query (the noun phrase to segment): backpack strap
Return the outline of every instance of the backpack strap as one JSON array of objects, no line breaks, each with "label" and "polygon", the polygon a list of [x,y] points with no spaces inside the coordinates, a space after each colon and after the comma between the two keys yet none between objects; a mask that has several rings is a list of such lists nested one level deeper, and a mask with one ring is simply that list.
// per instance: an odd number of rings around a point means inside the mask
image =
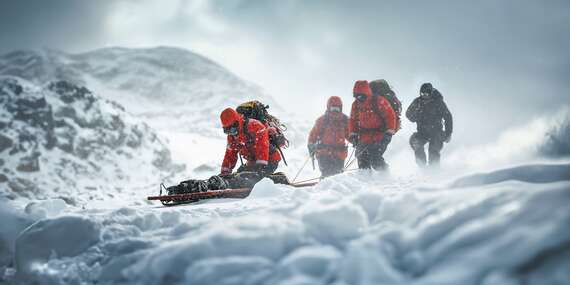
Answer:
[{"label": "backpack strap", "polygon": [[249,143],[254,142],[255,138],[253,137],[249,131],[249,118],[245,118],[243,128],[244,135],[245,135]]}]

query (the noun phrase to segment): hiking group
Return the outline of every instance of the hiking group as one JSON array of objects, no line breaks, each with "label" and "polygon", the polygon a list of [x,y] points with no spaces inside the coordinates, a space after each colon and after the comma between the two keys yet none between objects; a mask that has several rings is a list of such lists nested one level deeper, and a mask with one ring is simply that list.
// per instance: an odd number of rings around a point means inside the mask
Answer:
[{"label": "hiking group", "polygon": [[[348,142],[353,145],[355,158],[359,169],[387,170],[388,165],[383,157],[393,137],[401,128],[402,104],[386,80],[381,79],[369,82],[364,80],[356,81],[353,90],[353,100],[349,117],[343,113],[343,104],[341,98],[333,96],[328,99],[325,114],[318,118],[310,132],[308,140],[308,149],[310,157],[317,160],[322,178],[343,172],[353,163],[352,159],[345,167],[345,161],[348,155]],[[227,136],[227,145],[220,173],[205,180],[187,180],[168,188],[168,194],[187,193],[226,189],[251,188],[260,180],[267,177],[278,183],[289,184],[288,178],[282,173],[274,173],[282,160],[286,164],[282,149],[288,146],[288,141],[284,135],[285,126],[275,117],[268,113],[267,106],[258,101],[251,101],[239,105],[236,109],[230,108],[223,110],[220,116],[223,131]],[[450,141],[453,127],[452,118],[440,92],[429,83],[423,83],[420,89],[420,96],[414,99],[406,112],[406,117],[412,122],[417,124],[417,131],[411,135],[409,142],[414,152],[417,164],[422,167],[438,165],[443,144]],[[241,163],[236,172],[232,173],[239,159]],[[424,148],[428,143],[428,156]]]}]

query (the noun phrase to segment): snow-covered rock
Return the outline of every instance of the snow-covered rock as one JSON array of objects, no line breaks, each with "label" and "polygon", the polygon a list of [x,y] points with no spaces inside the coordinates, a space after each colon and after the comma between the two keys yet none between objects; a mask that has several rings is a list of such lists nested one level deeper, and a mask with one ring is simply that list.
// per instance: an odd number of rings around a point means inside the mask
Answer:
[{"label": "snow-covered rock", "polygon": [[30,199],[60,198],[71,204],[117,196],[154,183],[181,170],[181,166],[173,164],[170,157],[170,152],[152,129],[129,114],[119,105],[101,98],[85,88],[63,81],[53,82],[41,87],[23,79],[2,77],[0,81],[0,152],[3,156],[0,160],[0,184],[2,188],[0,195],[12,199],[23,197]]}]

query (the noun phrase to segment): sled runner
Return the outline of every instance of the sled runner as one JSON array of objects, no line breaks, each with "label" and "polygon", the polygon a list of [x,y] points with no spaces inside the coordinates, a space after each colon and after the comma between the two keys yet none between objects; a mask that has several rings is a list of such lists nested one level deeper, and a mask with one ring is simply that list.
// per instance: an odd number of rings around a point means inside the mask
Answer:
[{"label": "sled runner", "polygon": [[[161,182],[160,188],[160,192],[158,196],[150,196],[146,198],[149,200],[159,200],[165,206],[173,206],[183,204],[193,203],[202,200],[224,198],[246,198],[251,192],[253,188],[239,188],[233,189],[211,190],[202,192],[198,192],[175,194],[168,194],[167,188]],[[279,184],[288,185],[297,188],[314,186],[319,182],[307,182],[305,183],[281,183]],[[162,195],[164,191],[165,195]]]}]

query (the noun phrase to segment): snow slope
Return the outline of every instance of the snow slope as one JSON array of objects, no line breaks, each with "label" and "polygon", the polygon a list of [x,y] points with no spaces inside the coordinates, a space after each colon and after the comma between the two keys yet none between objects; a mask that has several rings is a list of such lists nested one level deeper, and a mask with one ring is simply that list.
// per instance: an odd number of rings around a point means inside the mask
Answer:
[{"label": "snow slope", "polygon": [[[26,282],[38,281],[43,284],[54,284],[84,282],[106,284],[568,284],[570,260],[570,176],[547,176],[553,168],[565,171],[570,165],[563,164],[546,167],[533,166],[534,183],[521,182],[518,169],[505,169],[480,175],[481,179],[466,185],[458,182],[432,187],[418,187],[424,182],[434,182],[432,178],[421,176],[402,178],[389,177],[373,172],[348,173],[324,180],[318,186],[304,189],[294,189],[265,180],[256,185],[251,196],[244,200],[222,200],[173,208],[151,207],[123,207],[107,211],[96,210],[70,211],[38,221],[19,235],[15,242],[15,271],[9,271],[4,278]],[[504,176],[503,182],[492,181],[495,175]],[[78,234],[68,235],[63,229],[72,230]]]},{"label": "snow slope", "polygon": [[245,101],[255,99],[260,100],[279,110],[277,103],[259,87],[240,78],[211,60],[187,50],[169,47],[135,49],[123,48],[106,48],[79,54],[70,54],[54,50],[44,49],[33,51],[17,51],[0,56],[0,75],[8,75],[26,79],[35,83],[44,84],[51,81],[63,80],[86,87],[107,99],[114,101],[125,107],[128,112],[145,117],[150,125],[156,129],[179,130],[212,134],[212,128],[217,126],[218,120],[204,120],[204,118],[217,117],[220,111],[229,106],[236,106]]}]

